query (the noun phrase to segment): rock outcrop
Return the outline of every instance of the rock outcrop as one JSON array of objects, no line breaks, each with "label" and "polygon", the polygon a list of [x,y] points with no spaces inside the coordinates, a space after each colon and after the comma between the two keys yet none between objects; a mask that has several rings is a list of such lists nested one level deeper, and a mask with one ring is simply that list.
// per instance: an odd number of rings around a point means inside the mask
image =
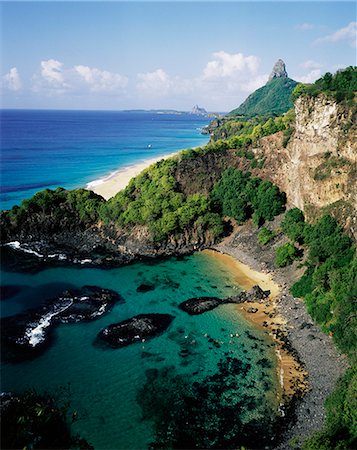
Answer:
[{"label": "rock outcrop", "polygon": [[285,64],[283,60],[279,59],[274,65],[271,73],[268,80],[269,81],[273,80],[275,78],[288,78],[288,73],[287,73]]},{"label": "rock outcrop", "polygon": [[56,325],[60,323],[72,323],[96,320],[111,309],[116,301],[123,301],[120,295],[111,290],[101,288],[94,286],[85,286],[80,289],[67,291],[57,297],[47,301],[41,306],[1,320],[1,325],[2,331],[1,336],[2,348],[5,349],[3,356],[5,360],[18,361],[34,358],[40,354],[48,347],[51,335]]},{"label": "rock outcrop", "polygon": [[192,109],[190,114],[199,115],[200,115],[204,116],[208,114],[206,110],[204,108],[200,107],[197,105],[195,105]]},{"label": "rock outcrop", "polygon": [[221,305],[230,303],[239,304],[245,302],[261,302],[265,300],[270,294],[269,290],[265,291],[256,284],[249,292],[243,291],[236,296],[223,299],[220,299],[216,297],[202,297],[192,298],[185,301],[179,304],[179,308],[191,315],[198,315],[216,308]]},{"label": "rock outcrop", "polygon": [[310,220],[314,220],[324,211],[328,212],[334,216],[357,241],[357,128],[355,118],[355,108],[340,104],[320,93],[317,97],[300,97],[295,103],[296,120],[295,131],[285,149],[281,132],[261,139],[259,145],[254,150],[255,154],[260,155],[265,158],[264,168],[258,172],[259,176],[269,179],[287,194],[288,202],[304,211],[306,217]]},{"label": "rock outcrop", "polygon": [[109,325],[98,334],[98,338],[113,348],[120,348],[136,342],[141,342],[158,335],[165,331],[169,326],[174,318],[174,316],[167,314],[141,314],[139,315],[121,322]]}]

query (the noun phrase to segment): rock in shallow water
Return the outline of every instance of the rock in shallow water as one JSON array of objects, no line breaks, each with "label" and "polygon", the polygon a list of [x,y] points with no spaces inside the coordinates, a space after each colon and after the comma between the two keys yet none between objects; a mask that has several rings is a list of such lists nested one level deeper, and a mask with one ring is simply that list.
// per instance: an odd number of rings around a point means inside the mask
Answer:
[{"label": "rock in shallow water", "polygon": [[155,286],[151,284],[147,284],[143,283],[137,287],[136,291],[139,292],[143,293],[151,291],[155,289]]},{"label": "rock in shallow water", "polygon": [[102,340],[114,348],[118,348],[126,346],[130,344],[151,338],[160,334],[168,328],[174,318],[174,316],[167,314],[141,314],[121,322],[109,325],[98,334],[98,338]]},{"label": "rock in shallow water", "polygon": [[220,305],[225,303],[225,301],[220,299],[216,297],[198,297],[196,298],[192,298],[185,301],[180,304],[179,308],[191,315],[197,315],[213,309]]},{"label": "rock in shallow water", "polygon": [[80,289],[67,291],[59,296],[45,302],[46,303],[35,309],[31,309],[20,314],[5,318],[1,320],[2,336],[1,336],[3,356],[6,359],[20,361],[24,359],[30,359],[38,355],[48,346],[50,337],[55,326],[59,323],[65,323],[95,320],[111,309],[115,302],[123,300],[120,295],[113,291],[93,286],[85,286]]},{"label": "rock in shallow water", "polygon": [[222,304],[234,303],[237,304],[245,302],[253,302],[258,301],[260,302],[265,299],[270,295],[270,291],[265,291],[261,289],[257,284],[251,290],[247,292],[243,291],[236,296],[224,299],[220,299],[216,297],[198,297],[189,299],[179,304],[179,308],[191,315],[197,315],[211,310]]}]

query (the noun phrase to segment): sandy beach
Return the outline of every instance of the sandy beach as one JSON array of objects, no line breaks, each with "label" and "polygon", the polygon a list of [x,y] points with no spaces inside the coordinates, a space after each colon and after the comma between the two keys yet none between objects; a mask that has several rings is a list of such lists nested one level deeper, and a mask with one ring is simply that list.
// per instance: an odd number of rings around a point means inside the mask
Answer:
[{"label": "sandy beach", "polygon": [[[291,266],[277,269],[274,264],[275,248],[285,242],[284,234],[279,234],[268,246],[261,246],[258,242],[258,229],[247,222],[244,226],[237,227],[231,235],[213,248],[220,253],[233,257],[243,271],[238,277],[246,278],[248,288],[250,275],[254,277],[250,282],[261,279],[276,285],[278,289],[277,296],[272,295],[265,303],[253,303],[237,305],[244,317],[258,326],[265,328],[276,343],[276,351],[278,360],[278,372],[284,395],[288,398],[297,392],[294,415],[295,419],[285,431],[281,442],[275,450],[290,450],[289,440],[298,435],[303,440],[313,432],[322,429],[325,417],[324,404],[328,395],[332,392],[339,377],[344,373],[348,366],[347,358],[338,352],[331,338],[323,333],[318,325],[314,323],[308,313],[302,300],[292,296],[289,289],[293,283],[299,279],[304,270],[296,260]],[[274,229],[280,228],[281,216],[269,224]],[[259,308],[256,313],[249,313],[247,306]]]},{"label": "sandy beach", "polygon": [[[237,305],[237,309],[244,318],[268,334],[275,344],[275,348],[277,359],[277,375],[280,385],[280,389],[277,394],[279,403],[290,399],[298,392],[302,392],[307,389],[306,372],[303,368],[298,360],[285,347],[285,343],[281,340],[277,329],[282,329],[286,323],[285,319],[278,310],[276,302],[280,294],[280,287],[272,278],[270,274],[258,271],[236,259],[228,254],[219,252],[214,250],[204,250],[203,252],[211,256],[225,264],[232,271],[235,280],[239,286],[246,290],[250,290],[254,285],[258,285],[264,290],[269,290],[271,294],[267,300],[263,303],[255,302],[244,303]],[[257,311],[254,314],[250,313],[251,307]]]},{"label": "sandy beach", "polygon": [[103,197],[107,200],[112,197],[127,186],[130,180],[151,165],[161,160],[170,158],[178,154],[180,152],[175,152],[166,155],[162,155],[141,161],[118,170],[104,178],[96,180],[87,184],[86,189],[90,190]]}]

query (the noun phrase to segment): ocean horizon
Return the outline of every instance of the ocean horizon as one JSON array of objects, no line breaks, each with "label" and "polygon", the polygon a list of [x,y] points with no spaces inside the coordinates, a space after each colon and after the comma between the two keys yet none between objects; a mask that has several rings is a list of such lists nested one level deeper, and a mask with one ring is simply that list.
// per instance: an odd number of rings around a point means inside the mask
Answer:
[{"label": "ocean horizon", "polygon": [[1,209],[8,209],[33,195],[40,190],[47,188],[54,189],[59,186],[69,189],[96,185],[124,168],[184,149],[203,145],[208,142],[208,137],[201,134],[201,128],[210,122],[207,117],[181,112],[174,112],[165,110],[149,111],[60,110],[2,109],[0,112],[2,125],[1,140],[1,176],[0,199]]}]

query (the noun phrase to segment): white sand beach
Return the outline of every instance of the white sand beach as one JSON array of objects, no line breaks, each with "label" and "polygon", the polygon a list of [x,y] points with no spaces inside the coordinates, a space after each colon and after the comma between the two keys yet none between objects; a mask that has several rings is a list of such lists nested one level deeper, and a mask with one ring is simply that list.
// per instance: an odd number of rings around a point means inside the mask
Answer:
[{"label": "white sand beach", "polygon": [[112,197],[127,186],[130,180],[151,165],[163,159],[167,159],[180,153],[180,151],[164,155],[162,155],[145,160],[118,170],[106,177],[102,179],[95,180],[87,184],[86,189],[90,190],[102,196],[107,200]]}]

